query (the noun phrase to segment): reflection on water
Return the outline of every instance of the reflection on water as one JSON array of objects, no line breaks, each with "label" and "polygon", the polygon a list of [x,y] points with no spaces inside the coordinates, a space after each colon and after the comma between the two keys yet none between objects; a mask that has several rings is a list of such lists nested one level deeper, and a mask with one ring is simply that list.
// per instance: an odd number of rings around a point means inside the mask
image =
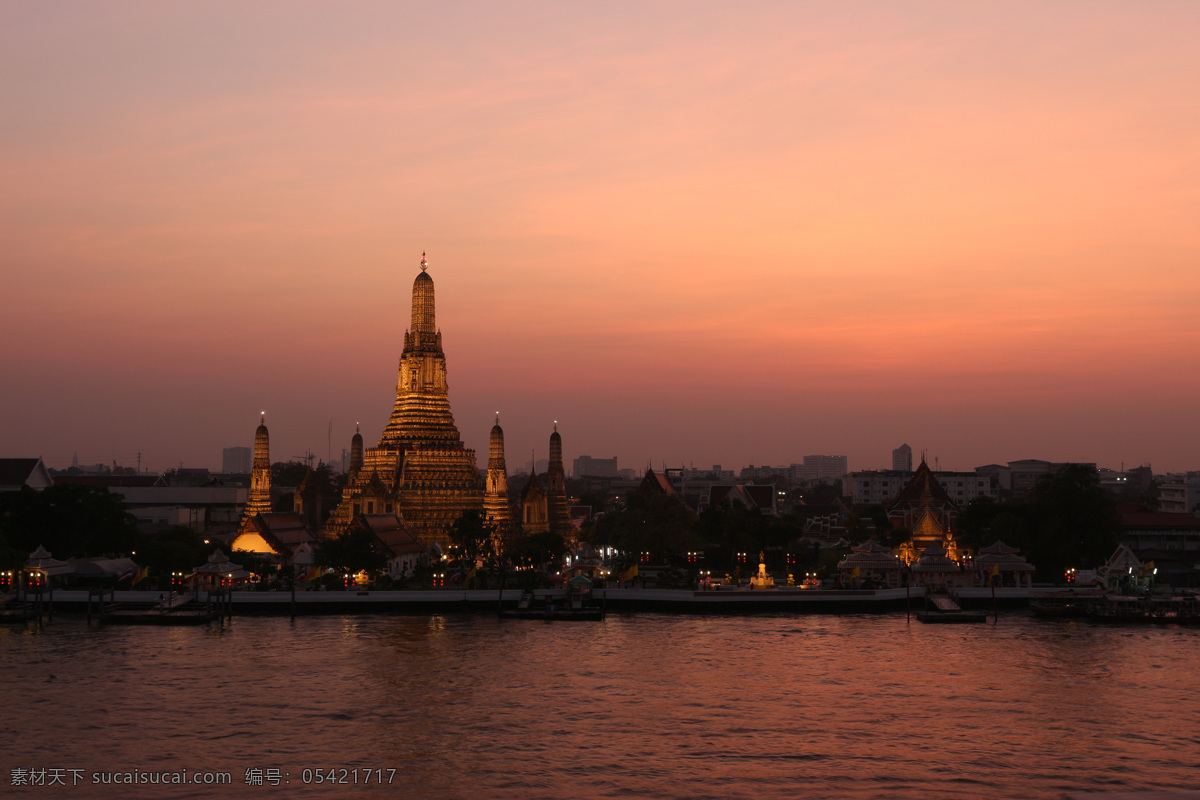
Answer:
[{"label": "reflection on water", "polygon": [[[1195,788],[1200,755],[1198,630],[1108,627],[1003,616],[999,625],[925,626],[902,616],[638,617],[613,616],[601,623],[544,623],[477,616],[417,617],[237,618],[229,628],[88,628],[82,620],[58,619],[43,631],[0,629],[0,682],[8,722],[0,733],[0,782],[8,790],[13,768],[105,770],[206,770],[231,772],[234,796],[499,798],[623,797],[958,798],[986,794],[991,797],[1057,797],[1067,790]],[[396,769],[391,787],[305,785],[303,769]],[[140,787],[120,793],[132,797],[210,797],[212,787]],[[278,768],[287,786],[245,786],[246,769]],[[60,794],[77,798],[113,796],[115,789],[83,784]]]}]

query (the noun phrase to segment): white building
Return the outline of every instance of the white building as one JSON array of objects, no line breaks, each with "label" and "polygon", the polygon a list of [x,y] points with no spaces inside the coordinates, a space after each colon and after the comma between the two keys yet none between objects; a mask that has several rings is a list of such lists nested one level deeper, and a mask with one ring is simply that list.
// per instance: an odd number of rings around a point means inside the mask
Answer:
[{"label": "white building", "polygon": [[789,478],[793,484],[807,481],[822,480],[833,481],[843,479],[848,471],[848,460],[846,456],[840,455],[805,455],[803,459],[803,464],[791,464]]},{"label": "white building", "polygon": [[[896,470],[855,472],[847,475],[843,483],[843,493],[851,497],[853,504],[860,505],[885,504],[894,499],[912,478],[910,473]],[[998,487],[992,476],[966,472],[934,471],[934,475],[952,500],[961,507],[977,497],[998,498]]]},{"label": "white building", "polygon": [[1164,512],[1193,513],[1200,515],[1200,471],[1189,471],[1185,473],[1169,473],[1163,477],[1163,481],[1159,487],[1159,510]]}]

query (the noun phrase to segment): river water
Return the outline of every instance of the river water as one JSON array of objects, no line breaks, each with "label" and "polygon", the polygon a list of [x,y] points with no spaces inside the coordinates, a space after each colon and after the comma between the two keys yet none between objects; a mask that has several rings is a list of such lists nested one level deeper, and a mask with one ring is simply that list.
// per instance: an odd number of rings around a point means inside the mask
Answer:
[{"label": "river water", "polygon": [[[924,625],[901,614],[872,616],[721,616],[611,615],[600,624],[506,620],[481,615],[237,618],[223,628],[88,627],[84,620],[60,617],[44,628],[0,628],[0,770],[3,795],[32,797],[591,798],[964,798],[1055,798],[1066,792],[1200,788],[1200,629],[1107,627],[1085,622],[1042,621],[1014,612],[994,625]],[[151,773],[228,773],[233,785],[106,785],[107,777],[148,781]],[[34,781],[61,779],[66,785],[20,786],[33,769]]]}]

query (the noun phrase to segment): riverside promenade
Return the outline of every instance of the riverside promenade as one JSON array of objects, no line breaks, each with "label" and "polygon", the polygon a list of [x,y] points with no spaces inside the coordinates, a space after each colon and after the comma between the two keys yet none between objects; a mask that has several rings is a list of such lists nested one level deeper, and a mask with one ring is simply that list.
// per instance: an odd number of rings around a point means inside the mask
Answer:
[{"label": "riverside promenade", "polygon": [[[781,612],[827,614],[894,612],[924,607],[924,587],[908,589],[842,590],[787,588],[760,590],[711,590],[707,591],[628,588],[593,589],[592,597],[609,611],[690,614],[737,614]],[[234,591],[218,602],[232,615],[394,614],[487,613],[515,607],[524,592],[515,589],[448,589],[387,591],[365,590],[287,592]],[[42,594],[47,612],[51,603],[54,613],[87,613],[88,591],[60,589]],[[163,593],[152,591],[120,590],[103,595],[106,603],[152,606]],[[956,597],[965,604],[980,605],[993,602],[990,588],[956,589]],[[997,588],[996,601],[1006,606],[1024,605],[1030,596],[1028,589]],[[536,597],[557,601],[566,597],[566,589],[536,590]],[[203,603],[210,599],[208,592],[201,591],[197,597]]]}]

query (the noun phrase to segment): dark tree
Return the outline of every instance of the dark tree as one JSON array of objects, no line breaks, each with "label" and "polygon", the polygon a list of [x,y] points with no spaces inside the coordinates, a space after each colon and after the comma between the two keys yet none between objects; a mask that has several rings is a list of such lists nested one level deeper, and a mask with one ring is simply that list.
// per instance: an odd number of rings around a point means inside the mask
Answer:
[{"label": "dark tree", "polygon": [[58,559],[106,554],[128,554],[138,549],[144,538],[137,528],[134,518],[128,514],[122,496],[101,488],[66,484],[52,486],[38,492],[25,486],[21,491],[0,493],[0,549],[11,549],[26,555],[40,545],[44,545]]},{"label": "dark tree", "polygon": [[1059,579],[1067,567],[1092,568],[1102,565],[1117,547],[1120,524],[1114,500],[1101,485],[1096,469],[1082,464],[1071,464],[1039,481],[1030,500],[1028,517],[1032,533],[1029,549],[1029,560],[1037,566],[1041,576]]},{"label": "dark tree", "polygon": [[458,555],[464,581],[471,570],[479,563],[496,563],[498,547],[495,528],[478,509],[466,509],[448,530],[448,539]]},{"label": "dark tree", "polygon": [[584,529],[584,538],[596,546],[610,546],[629,552],[650,552],[660,556],[669,557],[697,548],[699,540],[695,530],[695,516],[678,497],[654,492],[634,492],[629,495],[624,509],[608,513],[596,519]]},{"label": "dark tree", "polygon": [[339,536],[322,541],[315,553],[315,560],[318,565],[335,569],[345,573],[356,574],[362,570],[371,575],[377,574],[387,569],[388,555],[383,546],[373,534],[359,526],[353,526]]}]

